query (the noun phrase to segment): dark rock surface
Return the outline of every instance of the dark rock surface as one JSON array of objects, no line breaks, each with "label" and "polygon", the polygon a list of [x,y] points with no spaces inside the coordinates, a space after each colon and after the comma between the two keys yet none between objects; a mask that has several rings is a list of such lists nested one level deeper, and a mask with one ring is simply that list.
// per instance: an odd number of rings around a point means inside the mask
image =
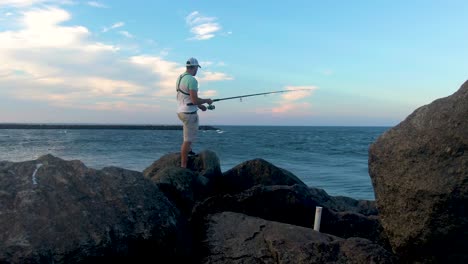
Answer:
[{"label": "dark rock surface", "polygon": [[[291,224],[305,227],[312,228],[314,224],[316,206],[322,206],[322,201],[311,195],[308,188],[297,184],[291,186],[283,185],[267,186],[257,185],[245,191],[235,194],[228,194],[220,196],[213,196],[197,204],[193,211],[191,220],[194,225],[199,226],[203,218],[207,215],[221,212],[230,211],[241,213],[262,218],[268,220]],[[388,246],[388,242],[384,234],[378,216],[372,215],[368,216],[361,214],[348,211],[338,212],[325,207],[322,214],[322,220],[321,231],[330,234],[345,238],[354,237],[360,237],[369,239],[384,246]]]},{"label": "dark rock surface", "polygon": [[65,263],[88,262],[97,257],[104,262],[113,258],[129,258],[154,257],[182,259],[190,254],[191,246],[184,236],[185,225],[178,210],[170,203],[157,186],[138,172],[112,167],[96,170],[88,168],[79,161],[65,161],[47,154],[36,160],[16,163],[0,162],[0,263]]},{"label": "dark rock surface", "polygon": [[193,157],[189,157],[188,164],[188,169],[180,168],[180,153],[172,153],[165,155],[156,161],[150,166],[144,170],[143,174],[157,184],[169,199],[183,212],[187,215],[189,215],[196,201],[201,200],[211,195],[216,188],[215,184],[220,179],[222,174],[219,159],[215,153],[209,150],[205,150]]},{"label": "dark rock surface", "polygon": [[326,207],[332,210],[340,212],[346,211],[349,212],[362,214],[367,216],[374,215],[378,215],[378,210],[375,201],[363,200],[357,200],[349,197],[341,196],[331,196],[327,194],[324,190],[319,188],[309,187],[309,192],[314,200],[316,200],[321,206]]},{"label": "dark rock surface", "polygon": [[[209,150],[205,150],[194,156],[189,156],[187,164],[188,169],[197,173],[198,176],[202,176],[207,178],[210,180],[215,180],[222,175],[220,163],[219,159],[215,153]],[[175,167],[180,168],[180,153],[171,153],[163,156],[159,159],[154,162],[147,168],[143,172],[144,176],[151,178],[158,173],[159,170],[166,168]]]},{"label": "dark rock surface", "polygon": [[317,232],[312,229],[270,221],[233,212],[224,212],[207,217],[206,236],[204,243],[205,255],[202,259],[202,263],[279,263],[293,263],[298,264],[307,263],[396,263],[396,260],[390,252],[366,239],[358,238],[341,239],[337,237]]},{"label": "dark rock surface", "polygon": [[300,179],[290,172],[284,169],[278,167],[262,159],[254,159],[242,163],[227,171],[223,174],[221,186],[219,186],[221,192],[228,193],[234,193],[243,191],[257,185],[292,185],[297,184],[306,186]]},{"label": "dark rock surface", "polygon": [[160,170],[150,179],[157,184],[160,189],[168,198],[178,208],[187,215],[189,215],[194,205],[196,200],[195,195],[196,186],[197,182],[197,175],[193,171],[186,169],[178,167],[168,167]]},{"label": "dark rock surface", "polygon": [[407,262],[468,263],[468,252],[466,248],[468,240],[468,81],[452,96],[439,99],[416,110],[401,123],[385,133],[369,148],[369,169],[383,226],[395,252]]}]

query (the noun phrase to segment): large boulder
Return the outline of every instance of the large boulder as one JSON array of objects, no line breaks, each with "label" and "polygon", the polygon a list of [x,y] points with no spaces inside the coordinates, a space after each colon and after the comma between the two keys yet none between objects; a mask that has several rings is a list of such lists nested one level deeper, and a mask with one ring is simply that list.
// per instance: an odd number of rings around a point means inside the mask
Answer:
[{"label": "large boulder", "polygon": [[433,262],[446,263],[461,262],[468,263],[468,252],[465,247],[468,239],[468,81],[452,96],[436,100],[430,104],[417,109],[402,122],[379,137],[371,146],[369,152],[369,169],[383,226],[388,236],[394,251],[407,261]]},{"label": "large boulder", "polygon": [[220,185],[218,187],[218,192],[233,193],[240,192],[250,188],[256,185],[293,185],[297,184],[306,186],[297,176],[286,170],[278,167],[263,159],[255,159],[253,160],[246,161],[223,173]]},{"label": "large boulder", "polygon": [[312,229],[271,221],[232,212],[225,212],[208,216],[206,226],[206,238],[204,242],[204,250],[201,257],[203,263],[215,264],[220,263],[294,263],[298,264],[313,263],[395,263],[396,259],[390,252],[366,239],[358,238],[343,239],[333,236],[317,232]]},{"label": "large boulder", "polygon": [[167,199],[155,184],[138,172],[112,167],[96,170],[86,167],[81,161],[65,161],[47,154],[36,160],[16,163],[0,162],[0,263],[66,263],[89,262],[96,257],[103,262],[115,259],[130,259],[143,257],[174,258],[190,255],[190,245],[184,235],[185,226],[179,212]]}]

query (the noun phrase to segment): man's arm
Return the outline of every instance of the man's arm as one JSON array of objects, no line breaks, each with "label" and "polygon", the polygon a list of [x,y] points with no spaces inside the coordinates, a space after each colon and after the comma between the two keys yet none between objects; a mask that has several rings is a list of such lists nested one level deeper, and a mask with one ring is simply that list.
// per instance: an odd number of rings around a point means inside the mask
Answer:
[{"label": "man's arm", "polygon": [[207,99],[199,98],[198,95],[198,91],[196,90],[189,90],[191,100],[194,105],[202,105],[206,103],[211,105],[213,103],[211,99]]}]

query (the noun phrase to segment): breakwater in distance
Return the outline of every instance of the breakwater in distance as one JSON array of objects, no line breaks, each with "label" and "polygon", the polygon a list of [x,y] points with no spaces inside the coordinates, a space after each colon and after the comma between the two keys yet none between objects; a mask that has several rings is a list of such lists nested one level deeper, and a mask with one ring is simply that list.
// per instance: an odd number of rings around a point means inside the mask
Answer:
[{"label": "breakwater in distance", "polygon": [[[98,124],[30,124],[0,123],[0,129],[109,129],[132,130],[182,130],[182,125],[124,125],[112,124],[108,125]],[[211,126],[202,125],[204,126],[199,126],[199,130],[217,130],[219,129]]]}]

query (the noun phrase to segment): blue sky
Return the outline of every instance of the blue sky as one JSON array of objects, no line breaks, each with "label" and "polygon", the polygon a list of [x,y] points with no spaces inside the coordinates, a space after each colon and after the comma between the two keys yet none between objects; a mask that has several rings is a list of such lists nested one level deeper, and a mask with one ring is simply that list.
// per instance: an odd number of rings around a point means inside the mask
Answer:
[{"label": "blue sky", "polygon": [[200,113],[201,124],[216,125],[321,125],[392,126],[399,123],[417,108],[439,98],[451,95],[467,80],[468,60],[468,1],[332,1],[155,1],[0,0],[0,122],[150,124],[177,124],[175,93],[176,77],[184,71],[184,62],[190,57],[196,57],[203,66],[198,75],[201,97],[219,98],[280,90],[307,88],[311,91],[279,94],[218,102],[215,110]]}]

